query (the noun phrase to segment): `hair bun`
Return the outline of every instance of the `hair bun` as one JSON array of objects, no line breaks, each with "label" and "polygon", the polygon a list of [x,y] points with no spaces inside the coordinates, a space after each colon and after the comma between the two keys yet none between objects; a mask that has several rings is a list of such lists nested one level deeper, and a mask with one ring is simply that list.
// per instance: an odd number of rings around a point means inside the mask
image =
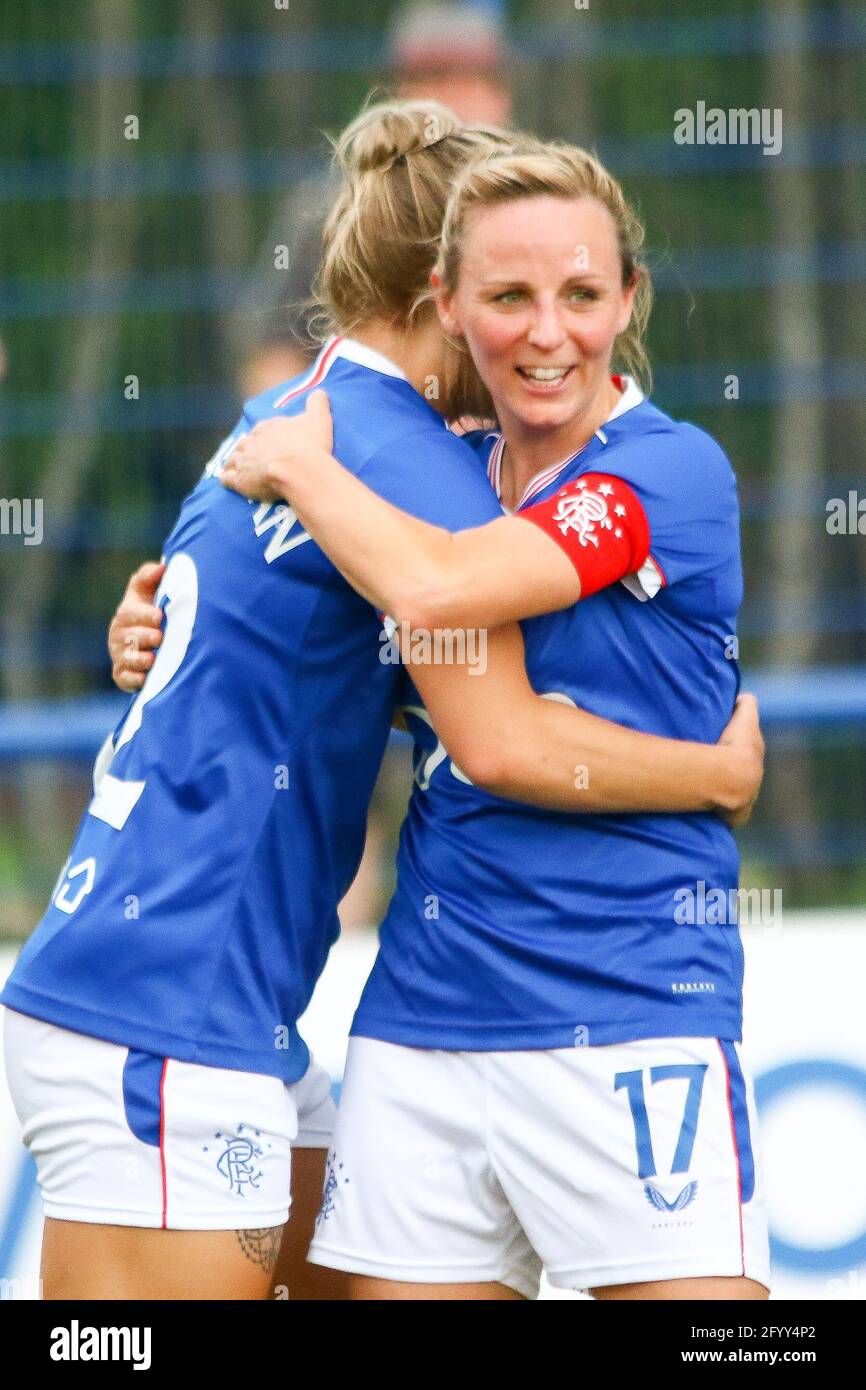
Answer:
[{"label": "hair bun", "polygon": [[335,147],[334,158],[337,165],[348,179],[391,168],[399,159],[428,147],[461,129],[461,124],[453,113],[438,101],[418,101],[382,102],[368,108],[344,131]]}]

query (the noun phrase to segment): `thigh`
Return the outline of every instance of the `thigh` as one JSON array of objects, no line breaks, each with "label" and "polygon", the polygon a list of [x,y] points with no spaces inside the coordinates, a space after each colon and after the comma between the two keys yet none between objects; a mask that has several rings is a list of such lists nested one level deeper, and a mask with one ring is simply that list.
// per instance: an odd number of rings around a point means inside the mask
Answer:
[{"label": "thigh", "polygon": [[438,1288],[437,1297],[466,1297],[450,1291],[457,1286],[505,1286],[527,1297],[536,1296],[541,1269],[490,1166],[487,1153],[484,1068],[486,1055],[409,1048],[368,1038],[352,1038],[333,1144],[328,1157],[323,1202],[311,1251],[312,1260],[374,1281],[355,1285],[363,1297],[408,1297],[405,1287]]},{"label": "thigh", "polygon": [[686,1282],[709,1280],[739,1297],[754,1296],[751,1285],[768,1286],[768,1243],[751,1093],[734,1045],[701,1038],[674,1038],[532,1053],[496,1054],[491,1074],[491,1151],[497,1174],[530,1241],[541,1256],[551,1283],[563,1288],[622,1289],[641,1285],[661,1287],[676,1285],[680,1296],[719,1296],[681,1293]]},{"label": "thigh", "polygon": [[354,1275],[350,1277],[350,1297],[354,1301],[523,1301],[525,1296],[513,1288],[497,1282],[477,1283],[442,1284],[408,1283]]},{"label": "thigh", "polygon": [[604,1301],[638,1301],[642,1300],[691,1301],[756,1301],[769,1299],[769,1292],[766,1286],[752,1279],[733,1277],[666,1280],[608,1286],[591,1290],[595,1298]]},{"label": "thigh", "polygon": [[321,1204],[328,1152],[327,1148],[295,1148],[292,1155],[292,1196],[290,1220],[284,1228],[281,1245],[272,1281],[271,1296],[278,1299],[317,1301],[340,1301],[348,1299],[349,1276],[344,1272],[310,1263],[307,1258]]},{"label": "thigh", "polygon": [[322,1200],[327,1158],[336,1123],[336,1107],[332,1097],[330,1075],[311,1058],[309,1068],[303,1078],[290,1089],[298,1118],[298,1130],[292,1152],[292,1194],[291,1217],[284,1231],[280,1253],[273,1279],[272,1294],[273,1298],[307,1301],[340,1301],[348,1299],[348,1279],[346,1273],[310,1263],[308,1254]]},{"label": "thigh", "polygon": [[43,1297],[47,1300],[256,1300],[267,1298],[283,1228],[195,1231],[152,1229],[87,1223],[46,1218],[43,1242],[42,1265]]}]

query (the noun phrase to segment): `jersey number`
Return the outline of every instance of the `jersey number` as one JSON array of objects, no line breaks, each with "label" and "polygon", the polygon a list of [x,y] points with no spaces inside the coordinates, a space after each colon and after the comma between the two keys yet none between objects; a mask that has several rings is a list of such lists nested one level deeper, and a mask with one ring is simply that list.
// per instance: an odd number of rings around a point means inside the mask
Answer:
[{"label": "jersey number", "polygon": [[[117,751],[132,739],[140,727],[145,705],[167,687],[182,663],[189,645],[198,604],[198,578],[195,564],[188,555],[180,553],[172,557],[155,597],[155,604],[160,607],[164,599],[166,620],[162,643],[144,685],[132,704],[115,742],[110,734],[97,757],[94,769],[94,796],[88,808],[89,813],[116,829],[122,829],[144,790],[145,781],[121,780],[107,771]],[[93,888],[96,875],[96,862],[92,857],[72,867],[67,864],[61,874],[52,899],[55,906],[71,916]]]},{"label": "jersey number", "polygon": [[[650,1084],[675,1079],[685,1079],[689,1081],[682,1124],[670,1173],[684,1173],[688,1171],[695,1142],[698,1116],[707,1064],[674,1064],[649,1068]],[[643,1179],[654,1176],[657,1172],[650,1133],[644,1086],[644,1073],[640,1070],[616,1073],[614,1080],[614,1090],[626,1089],[635,1130],[638,1170],[638,1176]]]},{"label": "jersey number", "polygon": [[94,781],[95,794],[88,812],[116,829],[122,829],[144,790],[145,781],[123,780],[107,771],[113,757],[138,733],[146,705],[166,688],[181,666],[190,642],[198,604],[198,576],[194,561],[187,554],[177,553],[170,561],[155,598],[157,607],[165,601],[165,624],[163,640],[143,687],[135,699],[112,747],[110,739],[97,760]]}]

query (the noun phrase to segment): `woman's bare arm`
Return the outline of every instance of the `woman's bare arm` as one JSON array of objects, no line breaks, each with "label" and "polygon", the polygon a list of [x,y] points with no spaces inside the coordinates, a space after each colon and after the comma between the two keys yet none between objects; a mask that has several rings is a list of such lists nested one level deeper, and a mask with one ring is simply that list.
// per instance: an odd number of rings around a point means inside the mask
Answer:
[{"label": "woman's bare arm", "polygon": [[[526,675],[520,629],[511,624],[484,633],[484,665],[410,665],[410,671],[449,756],[474,783],[502,797],[572,812],[717,811],[733,826],[747,821],[759,790],[763,767],[763,745],[754,698],[743,695],[717,746],[680,741],[635,732],[567,704],[544,699],[533,690]],[[162,612],[152,604],[164,566],[152,562],[134,573],[110,627],[109,640],[114,680],[123,690],[141,689],[161,639]]]},{"label": "woman's bare arm", "polygon": [[486,634],[484,670],[465,663],[412,664],[408,667],[437,733],[452,760],[472,782],[502,797],[560,811],[589,813],[717,811],[735,825],[747,820],[758,793],[763,772],[763,746],[755,698],[743,695],[719,745],[668,739],[631,730],[562,701],[544,698],[532,689],[525,671],[522,635],[517,624],[505,624]]},{"label": "woman's bare arm", "polygon": [[357,592],[401,623],[428,630],[444,627],[488,627],[568,607],[579,599],[581,590],[579,575],[565,554],[543,531],[508,516],[456,534],[413,518],[377,495],[339,463],[330,452],[332,437],[330,413],[323,391],[311,394],[304,415],[261,421],[239,444],[223,468],[220,481],[242,495],[260,500],[287,499],[303,525]]}]

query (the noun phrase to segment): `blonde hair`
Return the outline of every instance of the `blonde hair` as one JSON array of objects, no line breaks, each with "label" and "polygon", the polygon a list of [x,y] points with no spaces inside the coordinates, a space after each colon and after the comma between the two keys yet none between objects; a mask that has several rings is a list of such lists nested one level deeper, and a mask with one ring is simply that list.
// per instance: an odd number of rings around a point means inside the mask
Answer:
[{"label": "blonde hair", "polygon": [[491,128],[465,127],[449,109],[437,101],[393,100],[369,106],[349,125],[335,143],[333,162],[342,177],[342,188],[325,224],[323,258],[316,285],[316,296],[327,317],[326,328],[349,333],[370,319],[383,319],[404,330],[411,326],[426,300],[430,273],[436,260],[445,211],[454,180],[473,156],[490,154],[510,147],[507,133]]},{"label": "blonde hair", "polygon": [[619,184],[592,153],[574,146],[521,139],[520,145],[468,166],[456,180],[445,215],[436,270],[446,291],[453,292],[458,285],[468,216],[477,209],[539,196],[572,199],[587,195],[596,199],[608,210],[615,224],[622,270],[623,287],[638,282],[629,327],[615,340],[614,363],[634,375],[648,392],[653,378],[644,340],[652,305],[652,287],[649,271],[640,258],[646,230]]}]

